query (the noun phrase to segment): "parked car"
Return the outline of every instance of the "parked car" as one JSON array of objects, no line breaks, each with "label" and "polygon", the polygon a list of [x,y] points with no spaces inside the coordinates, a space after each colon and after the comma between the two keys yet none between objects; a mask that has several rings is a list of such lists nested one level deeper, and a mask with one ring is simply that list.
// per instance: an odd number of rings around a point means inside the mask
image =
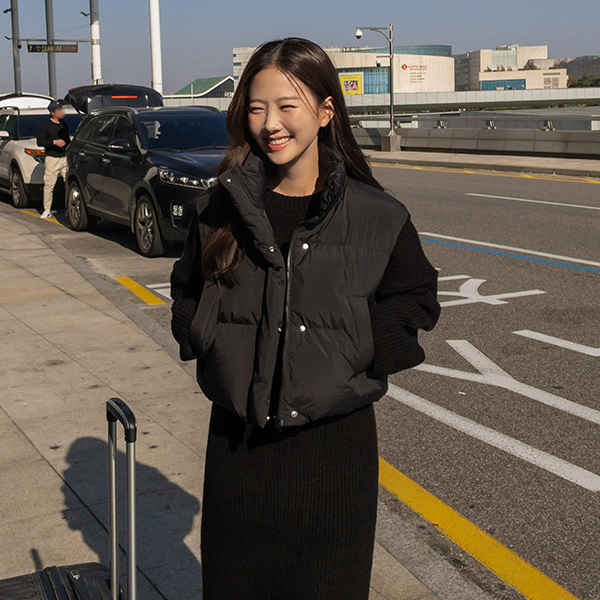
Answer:
[{"label": "parked car", "polygon": [[[16,106],[0,108],[0,189],[10,192],[12,201],[15,207],[24,208],[30,205],[32,201],[41,199],[43,190],[44,164],[45,153],[43,148],[37,145],[36,139],[38,128],[43,121],[49,118],[49,113],[46,107],[40,108],[20,108]],[[71,107],[65,106],[65,118],[71,134],[75,132],[81,120],[81,116],[74,111]],[[51,101],[47,99],[46,106]]]},{"label": "parked car", "polygon": [[140,252],[147,257],[163,255],[165,243],[176,243],[185,241],[198,192],[214,184],[218,166],[225,154],[230,141],[225,122],[225,114],[215,110],[197,107],[173,108],[168,107],[140,109],[121,107],[96,110],[84,119],[67,152],[68,167],[67,180],[68,184],[67,203],[70,223],[74,230],[91,230],[100,217],[129,226],[135,234]]},{"label": "parked car", "polygon": [[41,94],[23,92],[19,93],[12,93],[0,94],[0,108],[9,107],[17,107],[21,109],[30,108],[46,108],[53,98],[49,96]]},{"label": "parked car", "polygon": [[163,106],[163,99],[161,94],[155,90],[144,86],[125,84],[103,84],[99,85],[86,85],[70,89],[64,99],[69,103],[79,112],[83,114],[88,114],[98,109],[111,107],[124,106],[139,108]]}]

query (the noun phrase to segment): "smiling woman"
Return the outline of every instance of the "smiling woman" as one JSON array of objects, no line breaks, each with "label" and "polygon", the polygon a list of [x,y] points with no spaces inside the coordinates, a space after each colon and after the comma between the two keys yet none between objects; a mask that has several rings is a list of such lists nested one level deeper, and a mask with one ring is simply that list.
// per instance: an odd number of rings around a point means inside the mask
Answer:
[{"label": "smiling woman", "polygon": [[436,298],[437,272],[425,257],[406,206],[383,191],[353,138],[337,73],[325,51],[307,39],[289,38],[267,43],[254,52],[241,78],[226,119],[233,144],[219,167],[218,184],[197,197],[196,209],[182,258],[175,263],[171,277],[173,329],[184,360],[197,359],[197,378],[202,391],[213,401],[205,466],[201,545],[204,600],[368,600],[378,498],[377,434],[373,404],[387,389],[387,375],[419,364],[425,356],[417,340],[417,328],[432,329],[441,313]]}]

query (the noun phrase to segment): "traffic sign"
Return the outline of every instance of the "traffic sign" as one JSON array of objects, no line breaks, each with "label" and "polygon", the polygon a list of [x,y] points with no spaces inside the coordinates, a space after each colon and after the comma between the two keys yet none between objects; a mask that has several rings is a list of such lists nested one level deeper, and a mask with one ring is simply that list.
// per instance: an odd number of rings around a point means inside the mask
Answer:
[{"label": "traffic sign", "polygon": [[78,44],[50,44],[28,43],[28,52],[33,53],[74,53],[78,52]]}]

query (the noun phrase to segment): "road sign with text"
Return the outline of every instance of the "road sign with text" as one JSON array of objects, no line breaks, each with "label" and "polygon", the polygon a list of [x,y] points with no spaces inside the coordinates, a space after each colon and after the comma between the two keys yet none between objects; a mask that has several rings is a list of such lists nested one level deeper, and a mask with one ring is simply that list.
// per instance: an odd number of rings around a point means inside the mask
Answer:
[{"label": "road sign with text", "polygon": [[28,43],[28,52],[33,53],[74,53],[78,52],[78,44],[46,44]]}]

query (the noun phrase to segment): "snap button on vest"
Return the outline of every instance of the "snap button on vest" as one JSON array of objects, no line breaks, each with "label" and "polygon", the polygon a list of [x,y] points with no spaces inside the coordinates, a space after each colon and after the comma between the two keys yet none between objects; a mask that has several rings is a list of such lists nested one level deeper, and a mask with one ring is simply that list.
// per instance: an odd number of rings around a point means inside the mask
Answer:
[{"label": "snap button on vest", "polygon": [[274,252],[275,251],[275,247],[274,246],[270,246],[269,249],[270,252]]},{"label": "snap button on vest", "polygon": [[307,243],[303,243],[302,245],[302,249],[307,250],[309,248],[309,244]]},{"label": "snap button on vest", "polygon": [[300,325],[299,328],[300,331],[303,332],[307,329],[306,328],[304,325]]},{"label": "snap button on vest", "polygon": [[290,413],[293,418],[296,418],[298,416],[298,412],[294,410]]}]

